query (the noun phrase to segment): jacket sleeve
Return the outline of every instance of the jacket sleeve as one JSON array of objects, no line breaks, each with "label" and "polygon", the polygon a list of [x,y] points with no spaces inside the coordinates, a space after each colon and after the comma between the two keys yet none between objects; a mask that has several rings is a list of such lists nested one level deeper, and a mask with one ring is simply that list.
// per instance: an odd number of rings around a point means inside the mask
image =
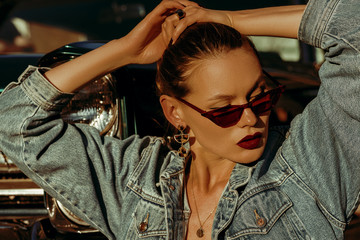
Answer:
[{"label": "jacket sleeve", "polygon": [[282,149],[282,156],[295,171],[299,178],[308,185],[318,202],[319,207],[335,222],[339,221],[345,223],[349,221],[354,211],[358,205],[360,188],[360,42],[360,0],[314,0],[309,2],[303,16],[299,31],[299,39],[307,43],[325,50],[325,61],[322,65],[319,72],[321,83],[318,95],[306,108],[303,113],[293,120],[289,137],[284,143]]},{"label": "jacket sleeve", "polygon": [[31,178],[48,193],[60,201],[73,212],[109,237],[113,238],[109,230],[113,227],[108,225],[119,223],[110,219],[116,218],[126,193],[126,187],[127,179],[139,161],[142,150],[149,144],[149,138],[141,139],[135,136],[122,141],[109,137],[101,137],[96,129],[84,124],[71,125],[64,122],[60,117],[61,108],[67,104],[73,95],[61,93],[44,78],[37,68],[31,66],[20,78],[19,83],[11,83],[0,96],[0,150],[11,160],[27,175]]}]

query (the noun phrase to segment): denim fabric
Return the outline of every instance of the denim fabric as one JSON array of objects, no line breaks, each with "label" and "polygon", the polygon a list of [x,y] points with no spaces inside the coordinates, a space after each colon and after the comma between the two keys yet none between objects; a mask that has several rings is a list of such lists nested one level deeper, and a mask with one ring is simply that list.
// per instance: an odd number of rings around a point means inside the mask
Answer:
[{"label": "denim fabric", "polygon": [[[342,239],[344,230],[358,204],[360,188],[359,166],[360,148],[360,56],[359,52],[360,38],[360,2],[356,0],[315,0],[309,2],[299,29],[299,39],[325,50],[325,62],[319,71],[322,82],[317,98],[307,106],[303,113],[295,118],[288,133],[282,127],[270,130],[268,144],[262,157],[254,167],[236,165],[220,199],[214,219],[212,234],[212,239]],[[18,83],[11,84],[0,97],[0,148],[20,169],[77,215],[105,234],[110,239],[184,239],[190,212],[184,189],[185,162],[174,151],[169,151],[161,138],[133,136],[124,140],[99,136],[98,130],[82,124],[70,125],[59,119],[59,110],[71,99],[72,95],[59,92],[41,74],[37,68],[31,67],[19,79]],[[147,220],[147,230],[141,231],[140,224]]]}]

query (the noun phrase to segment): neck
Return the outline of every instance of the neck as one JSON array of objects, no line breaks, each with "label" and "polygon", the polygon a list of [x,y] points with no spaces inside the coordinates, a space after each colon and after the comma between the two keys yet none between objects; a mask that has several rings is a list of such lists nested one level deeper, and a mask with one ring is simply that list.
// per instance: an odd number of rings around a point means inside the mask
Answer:
[{"label": "neck", "polygon": [[220,188],[222,192],[229,179],[232,171],[236,163],[229,160],[218,157],[211,153],[204,152],[192,147],[192,158],[190,172],[189,176],[193,182],[195,188],[199,191],[205,194],[215,191]]},{"label": "neck", "polygon": [[210,239],[211,235],[212,224],[218,202],[230,177],[232,170],[235,165],[235,163],[225,159],[220,158],[209,152],[204,150],[201,146],[195,143],[191,145],[192,157],[190,168],[190,173],[188,174],[187,189],[187,195],[192,214],[189,220],[189,230],[187,235],[187,239],[191,239],[195,237],[198,238]]}]

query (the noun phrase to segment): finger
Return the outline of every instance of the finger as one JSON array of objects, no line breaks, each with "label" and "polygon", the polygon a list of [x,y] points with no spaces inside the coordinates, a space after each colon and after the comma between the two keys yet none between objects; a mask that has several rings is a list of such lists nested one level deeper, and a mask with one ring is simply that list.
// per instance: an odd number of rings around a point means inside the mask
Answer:
[{"label": "finger", "polygon": [[[192,1],[184,0],[177,0],[177,2],[181,3],[184,7],[189,6],[199,6],[196,2]],[[162,0],[165,1],[174,1],[172,0]]]},{"label": "finger", "polygon": [[169,43],[172,37],[174,31],[179,21],[180,21],[178,16],[176,15],[178,14],[174,14],[166,18],[162,26],[162,28],[163,32],[166,37],[166,42]]},{"label": "finger", "polygon": [[176,9],[182,9],[186,7],[178,1],[169,0],[165,0],[167,1],[162,1],[153,11],[148,14],[148,16],[153,16],[157,17],[159,16],[163,18],[163,17],[167,17],[168,15],[173,13]]},{"label": "finger", "polygon": [[185,0],[178,0],[178,2],[179,2],[185,6],[193,6],[198,7],[199,6],[196,2]]},{"label": "finger", "polygon": [[182,25],[177,25],[175,29],[173,31],[171,36],[170,37],[172,40],[172,44],[174,44],[177,40],[181,34],[187,27],[189,25],[185,24],[180,24]]},{"label": "finger", "polygon": [[188,7],[183,10],[186,12],[186,17],[182,19],[175,25],[175,30],[173,31],[172,38],[174,44],[178,38],[185,29],[189,26],[195,23],[200,21],[200,19],[203,19],[202,15],[204,14],[204,10],[202,8],[198,7]]},{"label": "finger", "polygon": [[166,23],[163,23],[162,26],[162,33],[161,33],[163,41],[165,44],[165,45],[169,45],[167,44],[171,41],[171,37],[166,30]]}]

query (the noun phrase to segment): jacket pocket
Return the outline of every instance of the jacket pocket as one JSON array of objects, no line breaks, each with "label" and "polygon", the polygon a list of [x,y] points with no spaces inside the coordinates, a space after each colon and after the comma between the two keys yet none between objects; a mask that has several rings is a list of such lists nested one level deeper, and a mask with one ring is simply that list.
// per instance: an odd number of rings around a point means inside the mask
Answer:
[{"label": "jacket pocket", "polygon": [[147,201],[143,200],[138,203],[138,204],[135,210],[132,215],[132,219],[129,219],[131,222],[129,230],[127,234],[126,239],[165,239],[167,234],[166,228],[165,211],[163,207],[159,206]]},{"label": "jacket pocket", "polygon": [[[228,239],[304,239],[308,239],[303,224],[294,224],[294,222],[298,223],[302,223],[295,213],[288,216],[287,212],[291,213],[293,204],[286,194],[274,188],[273,188],[255,194],[242,203],[235,215],[232,223],[226,234]],[[294,221],[293,217],[296,217],[297,219]]]}]

